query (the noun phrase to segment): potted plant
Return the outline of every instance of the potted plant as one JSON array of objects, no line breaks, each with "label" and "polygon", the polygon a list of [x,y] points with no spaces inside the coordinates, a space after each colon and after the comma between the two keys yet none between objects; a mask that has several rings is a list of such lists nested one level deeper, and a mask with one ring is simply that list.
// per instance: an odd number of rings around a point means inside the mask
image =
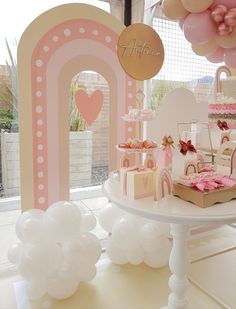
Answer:
[{"label": "potted plant", "polygon": [[76,105],[75,98],[76,91],[80,89],[85,89],[85,87],[79,84],[78,79],[79,75],[76,75],[72,80],[70,88],[69,106],[70,108],[69,112],[70,134],[70,187],[86,186],[91,184],[92,164],[92,131],[88,130],[88,126],[86,122],[83,118]]},{"label": "potted plant", "polygon": [[[17,74],[17,66],[7,41],[6,42],[7,49],[9,54],[10,64],[6,62],[9,78],[10,76],[11,84],[4,81],[0,85],[0,100],[9,106],[9,111],[0,111],[1,144],[2,168],[2,183],[5,196],[19,195],[20,180],[19,163],[19,140],[18,127]],[[91,181],[92,151],[92,132],[87,130],[88,126],[77,109],[75,102],[75,94],[79,86],[75,78],[71,82],[69,102],[70,112],[69,116],[70,124],[70,186],[73,187],[89,185]]]},{"label": "potted plant", "polygon": [[9,78],[10,79],[1,80],[0,85],[0,101],[4,103],[5,106],[8,106],[9,110],[0,109],[1,144],[1,150],[2,172],[2,182],[4,190],[4,194],[7,196],[19,194],[19,185],[20,181],[19,168],[19,141],[18,128],[18,116],[17,73],[17,66],[9,45],[6,39],[6,47],[9,55],[10,63],[6,61],[6,66]]}]

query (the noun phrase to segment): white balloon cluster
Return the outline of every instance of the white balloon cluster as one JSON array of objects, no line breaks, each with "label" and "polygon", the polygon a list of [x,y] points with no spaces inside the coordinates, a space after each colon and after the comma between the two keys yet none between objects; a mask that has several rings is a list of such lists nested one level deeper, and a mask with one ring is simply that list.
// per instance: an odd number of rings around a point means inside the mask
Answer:
[{"label": "white balloon cluster", "polygon": [[60,201],[50,206],[45,212],[38,209],[32,209],[25,212],[20,216],[16,224],[16,232],[17,236],[21,242],[12,245],[8,252],[8,258],[10,262],[18,265],[19,272],[27,280],[28,286],[28,293],[31,299],[37,299],[43,296],[46,292],[52,297],[58,299],[62,299],[70,297],[76,292],[79,282],[84,281],[88,281],[94,278],[96,274],[96,269],[95,264],[98,260],[101,254],[101,246],[99,241],[93,234],[89,233],[96,225],[96,218],[91,214],[81,214],[79,209],[75,204],[64,201]]},{"label": "white balloon cluster", "polygon": [[138,217],[128,214],[117,207],[110,203],[100,212],[99,219],[99,223],[107,232],[112,233],[108,240],[106,250],[107,255],[114,264],[124,264],[129,263],[137,265],[143,262],[151,267],[156,268],[165,266],[168,262],[171,248],[171,244],[168,238],[169,232],[169,225]]}]

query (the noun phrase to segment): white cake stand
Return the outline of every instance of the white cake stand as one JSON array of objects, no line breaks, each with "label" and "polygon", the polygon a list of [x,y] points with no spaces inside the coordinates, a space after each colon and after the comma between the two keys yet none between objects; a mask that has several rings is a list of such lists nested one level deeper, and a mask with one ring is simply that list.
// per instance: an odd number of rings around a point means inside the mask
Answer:
[{"label": "white cake stand", "polygon": [[133,201],[131,201],[121,194],[119,187],[119,182],[112,180],[107,180],[103,186],[103,191],[110,201],[111,201],[124,210],[132,214],[159,221],[171,223],[171,234],[173,237],[173,245],[169,260],[169,264],[172,274],[169,280],[169,285],[171,292],[168,298],[168,305],[164,309],[187,309],[188,306],[186,297],[186,293],[188,285],[188,277],[187,279],[189,263],[187,243],[189,232],[189,226],[199,224],[222,223],[231,223],[236,222],[236,200],[221,204],[218,204],[208,208],[203,209],[196,206],[191,203],[183,201],[177,197],[170,196],[165,198],[158,202],[154,202],[153,198],[145,198]]}]

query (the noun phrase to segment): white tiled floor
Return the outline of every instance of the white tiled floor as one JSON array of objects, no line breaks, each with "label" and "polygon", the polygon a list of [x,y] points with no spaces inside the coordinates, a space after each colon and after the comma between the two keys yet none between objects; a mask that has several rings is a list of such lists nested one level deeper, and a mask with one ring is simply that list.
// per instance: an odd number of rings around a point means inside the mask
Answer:
[{"label": "white tiled floor", "polygon": [[91,210],[93,211],[94,210],[100,210],[108,203],[108,199],[105,197],[100,197],[96,198],[92,198],[86,199],[81,200],[82,203]]},{"label": "white tiled floor", "polygon": [[[230,277],[230,267],[234,267],[233,263],[233,259],[228,257],[234,256],[236,249],[236,224],[233,225],[213,226],[206,228],[198,228],[192,236],[189,243],[190,258],[193,263],[191,267],[192,271],[191,276],[198,284],[202,285],[204,279],[207,274],[201,272],[201,262],[203,266],[208,263],[214,262],[216,267],[212,266],[212,269],[218,268],[218,260],[221,264],[225,262],[233,265],[227,265],[227,273]],[[10,245],[17,241],[14,229],[15,223],[20,214],[19,210],[14,211],[0,212],[0,273],[4,275],[10,274],[13,268],[7,260],[7,252]],[[99,197],[97,198],[89,198],[80,200],[75,202],[83,213],[90,211],[98,218],[99,213],[104,206],[109,202],[105,197]],[[106,239],[108,235],[101,227],[98,223],[96,227],[92,232],[102,241],[102,245],[104,245],[104,239]],[[227,294],[231,296],[230,304],[234,303],[232,299],[235,296],[232,289],[226,293],[222,290],[220,296],[224,301]],[[217,286],[209,281],[206,289],[212,292],[210,293],[218,293]],[[196,296],[199,292],[197,287],[191,289],[196,290]],[[230,278],[230,282],[234,282],[234,278]],[[228,252],[232,252],[231,256]],[[235,301],[235,308],[236,308],[236,299]],[[7,308],[0,308],[1,309],[9,309]],[[212,307],[211,309],[216,309]]]}]

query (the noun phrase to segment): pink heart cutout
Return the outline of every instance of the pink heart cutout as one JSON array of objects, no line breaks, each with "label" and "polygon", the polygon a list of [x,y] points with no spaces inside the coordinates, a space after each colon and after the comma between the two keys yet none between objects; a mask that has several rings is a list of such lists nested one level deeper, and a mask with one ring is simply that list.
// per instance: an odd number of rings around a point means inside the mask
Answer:
[{"label": "pink heart cutout", "polygon": [[97,118],[101,110],[103,103],[103,93],[99,90],[95,90],[89,97],[88,94],[83,90],[78,90],[75,95],[75,99],[77,107],[79,111],[87,123],[91,126],[92,124]]}]

